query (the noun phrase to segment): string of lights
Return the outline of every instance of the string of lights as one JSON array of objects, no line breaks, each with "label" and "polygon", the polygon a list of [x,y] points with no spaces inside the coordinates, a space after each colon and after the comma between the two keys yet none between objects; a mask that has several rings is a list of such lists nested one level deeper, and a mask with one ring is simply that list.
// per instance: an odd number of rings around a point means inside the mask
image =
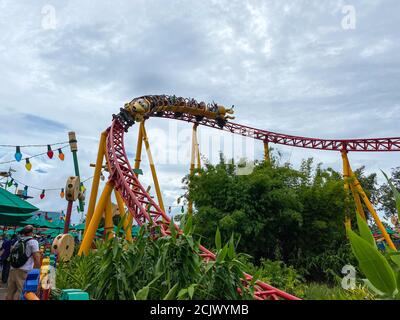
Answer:
[{"label": "string of lights", "polygon": [[[32,168],[32,164],[30,163],[30,159],[36,158],[41,156],[46,155],[51,159],[52,159],[54,155],[54,151],[52,149],[50,145],[48,145],[48,151],[44,152],[27,157],[23,158],[20,148],[21,147],[16,147],[15,159],[7,161],[1,162],[0,161],[0,165],[8,164],[16,162],[19,162],[23,160],[26,161],[25,167],[29,172]],[[68,147],[70,145],[66,144],[58,148],[58,156],[61,161],[64,161],[65,157],[65,154],[61,151],[64,149]]]},{"label": "string of lights", "polygon": [[64,145],[70,143],[67,141],[63,141],[65,142],[60,142],[49,144],[40,144],[22,145],[14,145],[4,144],[0,144],[0,147],[4,147],[17,148],[17,147],[22,148],[41,147],[46,147],[51,146]]},{"label": "string of lights", "polygon": [[[64,187],[54,188],[41,188],[34,186],[29,185],[22,182],[18,179],[16,179],[12,176],[10,176],[11,179],[6,183],[7,187],[15,186],[17,188],[20,186],[24,186],[23,193],[24,197],[28,195],[28,191],[29,189],[41,191],[40,197],[42,200],[45,196],[46,192],[59,191],[60,191],[60,197],[64,199],[65,195]],[[94,178],[94,176],[92,176],[88,178],[81,181],[81,185],[82,191],[83,193],[86,189],[83,184]]]}]

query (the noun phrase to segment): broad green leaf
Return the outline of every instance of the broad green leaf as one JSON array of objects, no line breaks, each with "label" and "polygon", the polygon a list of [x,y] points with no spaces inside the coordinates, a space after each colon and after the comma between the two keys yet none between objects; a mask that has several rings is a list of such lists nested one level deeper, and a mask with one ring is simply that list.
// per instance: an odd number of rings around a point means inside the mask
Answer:
[{"label": "broad green leaf", "polygon": [[190,299],[193,299],[194,291],[195,291],[195,287],[196,285],[194,284],[192,285],[188,288],[188,292]]},{"label": "broad green leaf", "polygon": [[383,292],[389,296],[393,295],[397,287],[396,279],[393,270],[386,259],[379,251],[366,241],[359,236],[348,227],[347,231],[353,252],[359,263],[360,268],[374,287]]},{"label": "broad green leaf", "polygon": [[216,249],[219,250],[221,249],[221,235],[219,229],[220,228],[217,228],[215,237],[215,241]]},{"label": "broad green leaf", "polygon": [[224,261],[225,258],[228,252],[228,247],[226,244],[221,251],[217,254],[217,260],[215,260],[219,263],[223,261]]},{"label": "broad green leaf", "polygon": [[385,177],[388,182],[389,185],[394,195],[396,203],[396,207],[398,214],[400,220],[400,193],[394,185],[390,179],[385,172],[381,170]]},{"label": "broad green leaf", "polygon": [[228,257],[231,259],[233,259],[235,255],[235,248],[233,235],[232,235],[229,242],[228,251]]},{"label": "broad green leaf", "polygon": [[182,298],[183,297],[187,294],[188,290],[186,289],[181,289],[178,294],[178,298]]},{"label": "broad green leaf", "polygon": [[174,238],[176,238],[176,234],[177,234],[173,220],[171,219],[169,227],[171,233],[171,237]]},{"label": "broad green leaf", "polygon": [[[388,252],[392,261],[399,267],[400,267],[400,252],[398,252],[389,247],[386,248],[386,249]],[[400,272],[399,273],[400,275]]]},{"label": "broad green leaf", "polygon": [[147,299],[149,292],[149,288],[150,290],[149,286],[147,286],[139,290],[136,294],[136,299],[139,300],[147,300]]},{"label": "broad green leaf", "polygon": [[356,213],[358,227],[361,238],[362,238],[370,244],[375,248],[377,248],[377,246],[375,240],[369,227],[366,221],[361,217],[359,213]]},{"label": "broad green leaf", "polygon": [[163,300],[172,300],[176,298],[176,292],[178,288],[178,283],[176,283],[169,291],[166,296],[165,296]]},{"label": "broad green leaf", "polygon": [[376,288],[376,287],[373,286],[371,282],[367,279],[363,279],[363,281],[365,284],[371,291],[380,296],[384,296],[386,294],[384,293]]},{"label": "broad green leaf", "polygon": [[184,230],[183,229],[184,233],[184,234],[189,235],[191,233],[192,229],[192,216],[188,216],[187,220],[185,221]]}]

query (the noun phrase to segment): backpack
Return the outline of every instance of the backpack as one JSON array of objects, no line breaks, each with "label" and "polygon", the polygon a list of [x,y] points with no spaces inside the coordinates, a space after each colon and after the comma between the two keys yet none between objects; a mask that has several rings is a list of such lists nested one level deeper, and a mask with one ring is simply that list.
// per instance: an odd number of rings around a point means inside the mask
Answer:
[{"label": "backpack", "polygon": [[19,268],[21,267],[27,262],[30,257],[27,256],[26,251],[26,243],[31,240],[34,239],[30,237],[30,238],[18,240],[11,249],[10,252],[10,263],[13,268]]}]

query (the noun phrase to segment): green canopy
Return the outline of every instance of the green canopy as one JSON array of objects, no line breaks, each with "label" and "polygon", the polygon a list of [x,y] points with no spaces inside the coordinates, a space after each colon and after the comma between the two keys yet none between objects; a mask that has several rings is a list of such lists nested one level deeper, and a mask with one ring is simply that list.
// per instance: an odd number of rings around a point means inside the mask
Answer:
[{"label": "green canopy", "polygon": [[59,220],[53,221],[51,222],[47,221],[48,225],[48,228],[55,229],[64,229],[64,224],[66,223],[62,220],[61,220],[57,219]]},{"label": "green canopy", "polygon": [[85,223],[80,224],[76,225],[70,227],[71,230],[75,230],[82,231],[85,229]]},{"label": "green canopy", "polygon": [[38,228],[47,228],[51,227],[51,223],[41,216],[39,217],[35,216],[37,217],[33,217],[27,220],[22,222],[22,224],[29,225],[31,225]]},{"label": "green canopy", "polygon": [[15,194],[11,193],[6,190],[2,188],[0,188],[0,212],[11,213],[30,213],[40,210],[29,203],[23,200]]},{"label": "green canopy", "polygon": [[0,230],[0,235],[4,235],[11,236],[15,234],[17,234],[18,231],[13,230],[15,229],[9,229],[11,230],[7,230],[4,234],[4,232],[3,230]]},{"label": "green canopy", "polygon": [[16,226],[23,225],[25,220],[33,216],[32,215],[31,213],[1,213],[0,211],[0,225],[5,226]]}]

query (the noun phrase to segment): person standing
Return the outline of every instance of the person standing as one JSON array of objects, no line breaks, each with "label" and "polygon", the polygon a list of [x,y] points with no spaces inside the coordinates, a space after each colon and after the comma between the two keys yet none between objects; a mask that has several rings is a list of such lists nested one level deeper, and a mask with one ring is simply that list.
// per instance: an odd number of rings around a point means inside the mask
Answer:
[{"label": "person standing", "polygon": [[40,253],[38,241],[33,238],[33,225],[26,225],[22,231],[22,236],[11,248],[9,261],[10,259],[11,269],[9,275],[6,300],[19,300],[27,274],[34,269],[40,269]]},{"label": "person standing", "polygon": [[10,252],[12,245],[16,242],[17,238],[15,234],[14,234],[11,239],[5,238],[0,249],[0,261],[2,265],[2,272],[1,276],[3,284],[6,284],[9,276],[10,264],[8,257],[9,259]]}]

